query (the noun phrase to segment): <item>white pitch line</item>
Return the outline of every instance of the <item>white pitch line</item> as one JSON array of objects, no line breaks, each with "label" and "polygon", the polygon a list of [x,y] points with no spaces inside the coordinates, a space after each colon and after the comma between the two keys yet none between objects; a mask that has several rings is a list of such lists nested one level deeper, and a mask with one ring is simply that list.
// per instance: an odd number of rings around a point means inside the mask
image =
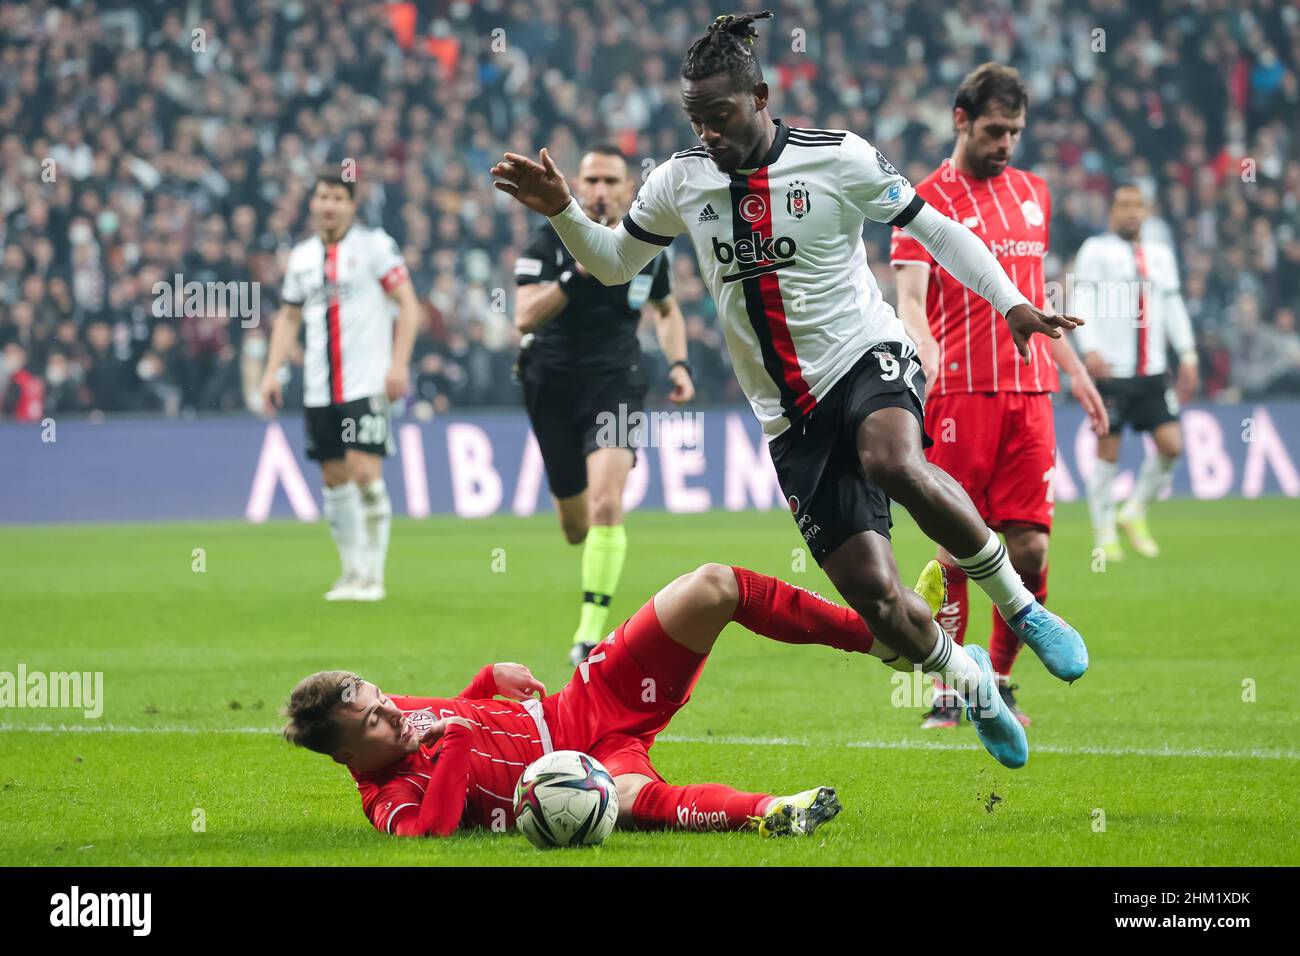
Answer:
[{"label": "white pitch line", "polygon": [[[727,735],[693,736],[662,734],[656,739],[662,742],[770,747],[842,747],[873,750],[932,751],[982,751],[979,745],[910,740],[815,741],[805,738],[731,736]],[[1300,751],[1279,749],[1219,750],[1200,748],[1134,747],[1067,746],[1047,744],[1031,745],[1031,753],[1047,753],[1067,756],[1154,757],[1275,760],[1300,761]],[[278,735],[276,728],[254,727],[198,728],[187,726],[164,725],[137,727],[108,724],[24,724],[0,723],[0,733],[26,733],[202,735],[211,734]]]}]

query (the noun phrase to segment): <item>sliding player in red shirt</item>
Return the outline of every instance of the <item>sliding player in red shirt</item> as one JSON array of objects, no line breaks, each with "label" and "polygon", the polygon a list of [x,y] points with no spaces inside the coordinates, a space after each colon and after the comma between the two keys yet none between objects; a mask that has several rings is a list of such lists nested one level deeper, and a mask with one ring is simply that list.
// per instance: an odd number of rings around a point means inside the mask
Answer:
[{"label": "sliding player in red shirt", "polygon": [[[935,443],[926,450],[927,459],[958,480],[990,527],[1002,533],[1011,564],[1040,604],[1046,600],[1048,539],[1052,522],[1056,445],[1050,393],[1058,389],[1057,365],[1071,377],[1073,395],[1083,405],[1097,434],[1107,432],[1105,407],[1085,368],[1065,338],[1033,337],[1028,341],[1032,360],[1026,365],[995,309],[942,267],[913,236],[895,228],[890,256],[897,275],[899,314],[918,347],[926,380],[925,420]],[[988,246],[1010,278],[1036,309],[1045,307],[1043,261],[1048,249],[1051,199],[1043,179],[1009,165],[1024,126],[1029,97],[1016,70],[988,62],[967,75],[957,91],[953,117],[958,136],[951,156],[915,190],[937,210],[968,227]],[[955,643],[963,643],[968,616],[967,577],[980,574],[963,570],[941,546],[937,553],[947,572],[949,595],[938,621]],[[1021,643],[995,608],[989,652],[1004,702],[1025,726],[1030,721],[1017,707],[1008,677]],[[955,694],[941,692],[922,727],[956,727],[962,716]]]},{"label": "sliding player in red shirt", "polygon": [[[501,832],[514,825],[513,791],[527,765],[551,750],[579,750],[601,761],[615,780],[619,802],[619,826],[643,829],[719,830],[756,829],[761,835],[809,835],[841,810],[834,788],[818,787],[790,796],[742,792],[721,784],[668,785],[647,755],[657,736],[687,701],[719,634],[732,620],[762,636],[789,644],[819,644],[874,656],[910,670],[893,650],[875,642],[857,612],[778,579],[741,568],[709,563],[671,582],[591,652],[562,691],[551,696],[521,663],[486,665],[461,694],[451,698],[391,696],[349,671],[321,672],[302,680],[291,695],[284,734],[290,742],[327,755],[352,770],[367,817],[379,831],[404,836],[447,836],[459,827],[477,826]],[[937,562],[930,562],[916,588],[933,610],[943,601],[943,578]],[[990,683],[987,702],[971,702],[976,707],[992,705],[995,694]]]}]

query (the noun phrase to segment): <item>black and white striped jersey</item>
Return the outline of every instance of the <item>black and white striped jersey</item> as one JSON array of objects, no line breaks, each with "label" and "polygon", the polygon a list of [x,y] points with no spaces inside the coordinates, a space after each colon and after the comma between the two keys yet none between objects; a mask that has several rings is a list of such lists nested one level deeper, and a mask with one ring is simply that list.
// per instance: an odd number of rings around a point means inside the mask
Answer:
[{"label": "black and white striped jersey", "polygon": [[715,300],[737,376],[769,440],[806,415],[863,354],[878,342],[895,341],[914,348],[893,309],[883,298],[867,261],[861,234],[866,220],[903,227],[924,204],[908,181],[867,141],[849,131],[791,128],[778,120],[775,140],[759,168],[721,172],[702,147],[678,152],[649,175],[622,224],[635,239],[666,246],[681,232],[690,235],[704,280]]}]

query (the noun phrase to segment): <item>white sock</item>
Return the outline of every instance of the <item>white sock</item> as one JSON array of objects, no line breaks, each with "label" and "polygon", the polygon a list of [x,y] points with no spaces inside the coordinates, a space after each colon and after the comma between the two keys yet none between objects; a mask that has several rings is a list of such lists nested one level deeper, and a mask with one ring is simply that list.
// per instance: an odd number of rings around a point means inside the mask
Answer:
[{"label": "white sock", "polygon": [[338,551],[344,576],[354,576],[361,573],[359,561],[359,541],[361,530],[361,501],[356,485],[350,481],[334,487],[325,487],[323,491],[325,516]]},{"label": "white sock", "polygon": [[373,583],[384,584],[386,557],[390,535],[392,508],[384,480],[380,478],[360,490],[361,513],[364,524],[364,542],[362,547],[364,575]]},{"label": "white sock", "polygon": [[1006,549],[995,532],[989,529],[987,542],[974,556],[956,559],[958,566],[981,587],[1005,619],[1009,619],[1035,600],[1011,564]]},{"label": "white sock", "polygon": [[937,641],[934,649],[921,665],[922,672],[936,677],[960,694],[967,703],[977,703],[978,689],[983,676],[980,669],[965,651],[962,645],[956,644],[946,632],[935,622]]},{"label": "white sock", "polygon": [[1138,518],[1145,517],[1147,507],[1172,481],[1177,459],[1168,459],[1157,453],[1147,457],[1142,464],[1133,490],[1123,509],[1125,517]]},{"label": "white sock", "polygon": [[1098,458],[1094,464],[1093,470],[1087,481],[1088,504],[1096,539],[1099,544],[1104,544],[1116,539],[1115,522],[1115,507],[1112,490],[1113,483],[1119,464]]}]

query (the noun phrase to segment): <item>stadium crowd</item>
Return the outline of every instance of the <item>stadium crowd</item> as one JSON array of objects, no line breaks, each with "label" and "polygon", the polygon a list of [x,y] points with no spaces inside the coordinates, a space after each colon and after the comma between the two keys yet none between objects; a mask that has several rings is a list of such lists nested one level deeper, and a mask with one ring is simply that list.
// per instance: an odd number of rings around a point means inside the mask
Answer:
[{"label": "stadium crowd", "polygon": [[[171,414],[253,407],[287,251],[308,233],[305,199],[318,166],[354,160],[360,221],[385,228],[402,248],[426,314],[414,354],[413,399],[432,409],[520,403],[509,373],[514,354],[512,263],[537,221],[492,188],[487,169],[503,148],[532,153],[542,144],[572,173],[583,145],[610,139],[625,148],[635,176],[694,140],[678,104],[677,76],[683,52],[716,12],[674,0],[435,0],[406,4],[246,0],[79,2],[21,0],[0,6],[0,417],[33,420],[60,413],[142,411]],[[1161,215],[1150,227],[1174,245],[1202,359],[1203,393],[1218,400],[1300,389],[1300,11],[1285,0],[780,0],[757,48],[774,91],[774,113],[793,125],[851,128],[871,140],[916,182],[951,150],[951,97],[963,73],[988,58],[1019,67],[1031,90],[1029,125],[1016,161],[1048,179],[1054,198],[1049,279],[1063,280],[1079,243],[1105,227],[1109,188],[1119,178],[1136,178]],[[687,245],[677,243],[673,269],[701,401],[739,399],[712,309]],[[865,241],[879,282],[892,298],[887,229],[869,228]],[[184,292],[190,282],[253,291],[239,300],[194,302]],[[645,350],[657,355],[652,326],[646,323]]]}]

